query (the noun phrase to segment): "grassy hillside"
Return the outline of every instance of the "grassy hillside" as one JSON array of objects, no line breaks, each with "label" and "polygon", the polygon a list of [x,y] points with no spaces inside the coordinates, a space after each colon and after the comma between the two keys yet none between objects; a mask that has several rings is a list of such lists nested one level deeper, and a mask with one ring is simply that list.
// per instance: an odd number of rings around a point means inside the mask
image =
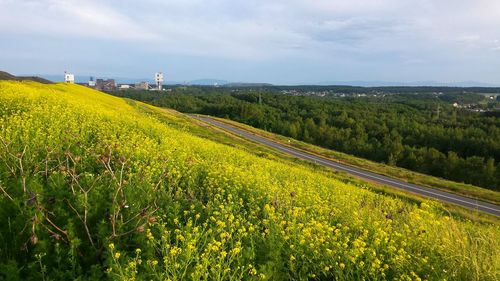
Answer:
[{"label": "grassy hillside", "polygon": [[0,71],[0,81],[3,80],[22,81],[33,81],[46,84],[50,84],[53,83],[53,82],[43,78],[34,76],[15,76],[9,73],[2,71]]},{"label": "grassy hillside", "polygon": [[257,156],[240,148],[197,136],[205,128],[180,125],[181,121],[177,115],[74,85],[61,84],[45,85],[29,82],[0,82],[0,263],[0,279],[13,280],[85,279],[148,280],[239,280],[337,279],[352,280],[366,279],[435,280],[497,280],[500,276],[500,226],[453,219],[442,212],[434,203],[414,204],[370,192],[313,169],[307,165],[293,164]]},{"label": "grassy hillside", "polygon": [[0,71],[0,80],[16,80],[16,77],[13,75],[12,75],[9,73],[2,71]]}]

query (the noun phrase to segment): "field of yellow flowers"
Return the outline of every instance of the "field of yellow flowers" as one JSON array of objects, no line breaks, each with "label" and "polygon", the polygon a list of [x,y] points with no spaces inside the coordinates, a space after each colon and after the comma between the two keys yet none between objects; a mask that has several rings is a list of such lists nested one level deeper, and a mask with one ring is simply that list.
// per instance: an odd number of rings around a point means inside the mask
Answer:
[{"label": "field of yellow flowers", "polygon": [[44,85],[32,82],[0,82],[0,280],[242,280],[500,280],[500,229],[498,225],[482,224],[452,218],[431,202],[418,205],[370,192],[304,166],[274,161],[190,134],[189,130],[179,129],[152,114],[139,110],[128,101],[75,85],[62,84]]}]

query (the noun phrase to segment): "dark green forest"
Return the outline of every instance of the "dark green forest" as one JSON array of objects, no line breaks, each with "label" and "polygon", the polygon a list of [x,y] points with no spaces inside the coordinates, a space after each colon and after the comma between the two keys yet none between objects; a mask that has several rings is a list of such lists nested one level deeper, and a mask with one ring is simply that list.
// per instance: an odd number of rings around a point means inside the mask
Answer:
[{"label": "dark green forest", "polygon": [[198,113],[227,118],[269,131],[317,145],[372,160],[455,181],[468,183],[494,190],[500,190],[500,118],[496,111],[478,112],[470,108],[456,108],[451,103],[469,104],[484,102],[472,108],[490,108],[498,106],[498,102],[484,103],[485,97],[479,94],[454,92],[441,94],[425,93],[407,93],[360,97],[348,96],[341,98],[329,95],[323,97],[298,95],[287,95],[275,90],[251,89],[234,89],[207,87],[177,87],[170,92],[120,91],[113,94],[188,113]]}]

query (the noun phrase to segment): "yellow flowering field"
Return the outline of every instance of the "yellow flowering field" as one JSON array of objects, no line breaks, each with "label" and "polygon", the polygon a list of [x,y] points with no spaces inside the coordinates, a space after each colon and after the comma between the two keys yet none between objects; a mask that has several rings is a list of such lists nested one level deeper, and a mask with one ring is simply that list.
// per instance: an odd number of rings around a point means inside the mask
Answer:
[{"label": "yellow flowering field", "polygon": [[500,280],[500,229],[498,225],[483,224],[452,218],[433,202],[417,204],[378,194],[301,165],[275,161],[196,136],[173,125],[177,120],[162,121],[154,114],[139,110],[128,101],[75,85],[63,84],[44,85],[32,82],[0,82],[0,280],[242,280]]}]

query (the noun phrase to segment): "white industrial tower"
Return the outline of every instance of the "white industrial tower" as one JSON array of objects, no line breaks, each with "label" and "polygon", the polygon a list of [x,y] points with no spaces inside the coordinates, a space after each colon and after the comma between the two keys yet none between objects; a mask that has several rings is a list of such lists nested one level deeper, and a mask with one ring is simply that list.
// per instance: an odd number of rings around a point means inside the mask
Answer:
[{"label": "white industrial tower", "polygon": [[89,80],[88,85],[90,87],[95,87],[96,85],[96,81],[93,80],[95,79],[91,76]]},{"label": "white industrial tower", "polygon": [[162,86],[164,79],[164,74],[161,72],[157,72],[156,74],[155,72],[155,77],[156,87],[158,90],[162,90]]},{"label": "white industrial tower", "polygon": [[74,74],[68,73],[65,70],[64,75],[64,81],[67,83],[74,83],[75,81],[75,79]]}]

